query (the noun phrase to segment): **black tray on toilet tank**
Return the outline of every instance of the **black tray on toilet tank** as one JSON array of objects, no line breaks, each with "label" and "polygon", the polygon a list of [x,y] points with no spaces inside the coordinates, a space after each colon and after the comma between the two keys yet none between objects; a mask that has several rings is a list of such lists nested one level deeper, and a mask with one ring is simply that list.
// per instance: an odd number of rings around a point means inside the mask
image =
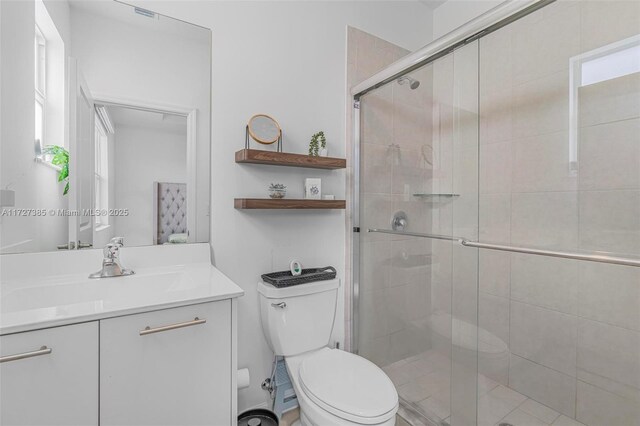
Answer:
[{"label": "black tray on toilet tank", "polygon": [[328,266],[323,268],[315,268],[303,269],[301,275],[294,276],[290,271],[284,271],[268,273],[261,276],[263,281],[279,288],[293,286],[318,281],[331,280],[336,278],[336,270],[333,266]]}]

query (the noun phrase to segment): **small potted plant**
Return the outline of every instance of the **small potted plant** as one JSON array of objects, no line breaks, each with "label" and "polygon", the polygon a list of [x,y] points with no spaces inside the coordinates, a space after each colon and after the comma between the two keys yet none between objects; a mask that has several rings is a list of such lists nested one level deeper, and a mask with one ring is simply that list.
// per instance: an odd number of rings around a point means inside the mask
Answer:
[{"label": "small potted plant", "polygon": [[57,178],[58,182],[65,182],[65,186],[63,191],[63,195],[67,194],[70,188],[69,179],[69,152],[63,147],[55,145],[46,145],[42,150],[47,162],[59,167],[58,176]]},{"label": "small potted plant", "polygon": [[271,183],[269,187],[269,194],[270,198],[275,199],[281,199],[285,197],[286,195],[286,187],[284,184],[278,183]]},{"label": "small potted plant", "polygon": [[319,131],[312,136],[309,146],[309,156],[321,156],[326,157],[328,153],[326,147],[326,138],[323,131]]}]

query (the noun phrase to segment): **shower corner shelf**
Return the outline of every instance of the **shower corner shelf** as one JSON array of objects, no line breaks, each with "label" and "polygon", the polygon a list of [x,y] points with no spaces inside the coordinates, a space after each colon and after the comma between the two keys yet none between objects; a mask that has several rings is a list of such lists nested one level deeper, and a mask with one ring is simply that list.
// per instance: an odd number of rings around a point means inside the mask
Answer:
[{"label": "shower corner shelf", "polygon": [[234,199],[234,209],[345,209],[346,205],[346,200],[320,200],[296,199],[244,198],[238,198]]},{"label": "shower corner shelf", "polygon": [[436,198],[440,197],[445,198],[453,198],[461,196],[459,195],[461,194],[445,193],[414,193],[413,196],[423,198]]},{"label": "shower corner shelf", "polygon": [[341,158],[312,156],[301,154],[288,153],[250,149],[243,149],[235,152],[235,162],[239,163],[271,165],[308,168],[323,169],[342,169],[346,168],[346,159]]}]

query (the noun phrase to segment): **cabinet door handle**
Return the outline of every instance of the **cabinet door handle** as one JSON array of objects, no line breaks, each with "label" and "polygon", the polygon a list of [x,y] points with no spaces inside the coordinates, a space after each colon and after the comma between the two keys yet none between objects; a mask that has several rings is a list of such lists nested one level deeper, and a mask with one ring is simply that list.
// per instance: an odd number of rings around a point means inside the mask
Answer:
[{"label": "cabinet door handle", "polygon": [[153,328],[149,326],[145,327],[145,329],[139,332],[140,336],[176,329],[181,328],[202,324],[206,323],[206,319],[200,319],[197,317],[195,317],[194,320],[170,325]]},{"label": "cabinet door handle", "polygon": [[33,357],[45,355],[52,353],[52,349],[46,346],[42,346],[39,350],[28,352],[0,357],[0,363],[14,361]]}]

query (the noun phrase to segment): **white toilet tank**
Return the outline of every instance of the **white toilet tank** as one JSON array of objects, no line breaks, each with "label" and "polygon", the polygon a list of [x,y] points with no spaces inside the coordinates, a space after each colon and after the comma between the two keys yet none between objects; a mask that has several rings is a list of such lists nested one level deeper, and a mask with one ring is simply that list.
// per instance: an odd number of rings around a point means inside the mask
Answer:
[{"label": "white toilet tank", "polygon": [[340,285],[339,278],[334,280],[322,281],[282,288],[278,288],[266,283],[258,282],[258,290],[260,297],[261,320],[264,334],[269,345],[276,355],[291,356],[299,354],[324,347],[329,343],[335,317],[338,289]]}]

